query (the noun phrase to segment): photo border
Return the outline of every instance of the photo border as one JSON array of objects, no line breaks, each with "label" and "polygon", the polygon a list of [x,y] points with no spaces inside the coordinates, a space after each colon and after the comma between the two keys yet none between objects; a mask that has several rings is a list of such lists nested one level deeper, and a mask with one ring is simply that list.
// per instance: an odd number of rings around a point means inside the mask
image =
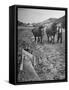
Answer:
[{"label": "photo border", "polygon": [[[15,21],[16,27],[15,25],[16,29],[15,27],[16,31],[15,29],[16,37],[16,39],[15,44],[16,42],[15,46],[16,46],[15,52],[16,50],[16,57],[15,55],[16,59],[15,64],[16,62],[15,67],[15,82],[17,85],[26,84],[34,84],[47,83],[52,83],[63,82],[67,82],[68,81],[67,76],[67,35],[68,37],[67,32],[67,8],[55,7],[51,7],[39,6],[35,6],[21,5],[14,5],[15,7],[15,12],[16,10],[15,14],[16,12],[15,17]],[[32,81],[18,82],[17,80],[18,68],[17,64],[18,66],[17,62],[17,58],[18,46],[18,30],[17,26],[19,25],[17,25],[18,19],[18,8],[22,8],[35,9],[48,10],[56,10],[65,11],[65,79],[61,80],[50,80],[36,81]]]}]

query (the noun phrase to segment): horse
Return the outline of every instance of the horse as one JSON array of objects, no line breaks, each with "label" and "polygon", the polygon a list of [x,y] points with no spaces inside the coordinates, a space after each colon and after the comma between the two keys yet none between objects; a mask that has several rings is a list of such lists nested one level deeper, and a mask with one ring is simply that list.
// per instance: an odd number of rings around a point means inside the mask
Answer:
[{"label": "horse", "polygon": [[[57,32],[57,28],[56,23],[54,23],[49,26],[47,26],[46,31],[47,36],[48,40],[48,42],[50,42],[54,44],[54,42],[55,36]],[[51,40],[50,41],[50,39],[51,39]]]},{"label": "horse", "polygon": [[37,27],[33,29],[32,28],[32,32],[35,38],[35,43],[36,41],[37,36],[38,37],[38,41],[40,41],[42,43],[43,31],[42,32],[43,26],[38,26],[40,27]]}]

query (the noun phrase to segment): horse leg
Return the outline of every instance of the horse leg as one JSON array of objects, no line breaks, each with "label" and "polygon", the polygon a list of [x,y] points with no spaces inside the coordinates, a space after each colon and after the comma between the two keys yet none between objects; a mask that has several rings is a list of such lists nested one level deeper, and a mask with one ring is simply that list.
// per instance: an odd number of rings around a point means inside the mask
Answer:
[{"label": "horse leg", "polygon": [[35,43],[36,41],[36,35],[35,37]]},{"label": "horse leg", "polygon": [[51,43],[51,36],[49,36],[49,43]]},{"label": "horse leg", "polygon": [[41,44],[42,42],[42,35],[41,37]]},{"label": "horse leg", "polygon": [[57,44],[59,41],[59,34],[57,38]]},{"label": "horse leg", "polygon": [[48,42],[49,44],[49,36],[47,34]]},{"label": "horse leg", "polygon": [[50,36],[50,43],[52,43],[52,36]]},{"label": "horse leg", "polygon": [[55,36],[53,36],[53,37],[53,45],[55,42],[54,43]]},{"label": "horse leg", "polygon": [[51,42],[53,45],[53,34],[51,37]]},{"label": "horse leg", "polygon": [[38,36],[38,41],[39,43],[40,39]]},{"label": "horse leg", "polygon": [[60,43],[62,43],[62,36],[61,34]]},{"label": "horse leg", "polygon": [[51,36],[51,42],[53,45],[53,36]]}]

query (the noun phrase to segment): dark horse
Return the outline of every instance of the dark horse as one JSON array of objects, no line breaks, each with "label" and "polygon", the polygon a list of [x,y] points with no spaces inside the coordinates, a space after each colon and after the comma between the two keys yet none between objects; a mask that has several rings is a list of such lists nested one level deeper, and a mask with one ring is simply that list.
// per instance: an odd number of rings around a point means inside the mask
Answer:
[{"label": "dark horse", "polygon": [[38,37],[38,42],[39,40],[42,44],[42,40],[43,32],[42,30],[43,26],[41,26],[34,28],[32,31],[32,32],[35,38],[35,42],[36,41],[36,37]]},{"label": "dark horse", "polygon": [[[53,23],[53,24],[47,27],[46,32],[48,40],[48,42],[54,43],[55,35],[57,32],[57,28],[56,23]],[[49,40],[50,39],[52,40]]]}]

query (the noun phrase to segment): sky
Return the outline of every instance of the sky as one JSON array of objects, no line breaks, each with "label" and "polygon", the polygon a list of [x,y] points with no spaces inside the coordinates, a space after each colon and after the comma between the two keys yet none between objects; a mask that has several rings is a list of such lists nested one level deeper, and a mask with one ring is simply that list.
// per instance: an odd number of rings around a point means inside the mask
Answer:
[{"label": "sky", "polygon": [[40,9],[31,9],[27,8],[29,9],[25,8],[18,8],[18,20],[25,23],[36,23],[41,22],[47,19],[52,18],[59,18],[65,15],[65,11],[55,10],[48,10],[44,9],[46,10]]}]

